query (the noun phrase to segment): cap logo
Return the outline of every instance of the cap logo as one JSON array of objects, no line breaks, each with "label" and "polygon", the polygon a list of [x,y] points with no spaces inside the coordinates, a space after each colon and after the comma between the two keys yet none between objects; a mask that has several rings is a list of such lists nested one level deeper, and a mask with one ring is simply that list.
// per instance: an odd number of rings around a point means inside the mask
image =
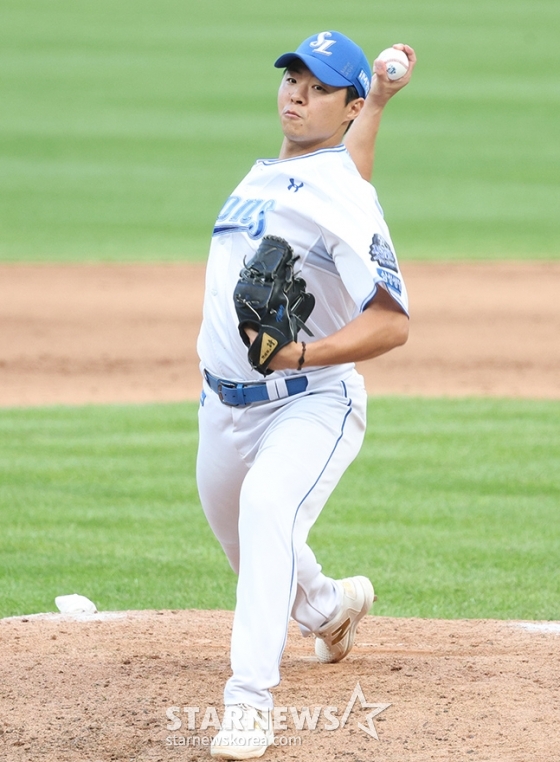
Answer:
[{"label": "cap logo", "polygon": [[325,38],[332,37],[332,32],[326,31],[328,32],[322,32],[318,34],[317,39],[309,43],[310,47],[314,48],[314,52],[323,54],[329,56],[333,54],[328,50],[332,45],[336,44],[336,40],[329,40]]}]

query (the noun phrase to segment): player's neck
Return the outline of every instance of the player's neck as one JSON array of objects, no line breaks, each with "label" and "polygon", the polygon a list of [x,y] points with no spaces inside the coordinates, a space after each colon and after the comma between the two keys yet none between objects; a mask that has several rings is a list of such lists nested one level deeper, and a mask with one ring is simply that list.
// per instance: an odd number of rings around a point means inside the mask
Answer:
[{"label": "player's neck", "polygon": [[322,149],[338,147],[343,140],[337,136],[324,141],[300,142],[296,142],[284,137],[279,154],[279,159],[288,159],[309,154]]}]

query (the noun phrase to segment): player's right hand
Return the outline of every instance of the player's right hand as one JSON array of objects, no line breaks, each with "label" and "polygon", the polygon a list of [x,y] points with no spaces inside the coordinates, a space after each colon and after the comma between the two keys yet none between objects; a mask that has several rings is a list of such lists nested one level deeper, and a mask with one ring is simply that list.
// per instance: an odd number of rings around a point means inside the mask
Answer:
[{"label": "player's right hand", "polygon": [[408,70],[404,76],[397,80],[390,80],[387,75],[386,65],[382,60],[376,59],[373,65],[374,73],[368,99],[376,103],[377,105],[384,106],[395,94],[409,83],[417,60],[414,49],[408,45],[399,43],[391,46],[404,52],[409,60],[409,66]]}]

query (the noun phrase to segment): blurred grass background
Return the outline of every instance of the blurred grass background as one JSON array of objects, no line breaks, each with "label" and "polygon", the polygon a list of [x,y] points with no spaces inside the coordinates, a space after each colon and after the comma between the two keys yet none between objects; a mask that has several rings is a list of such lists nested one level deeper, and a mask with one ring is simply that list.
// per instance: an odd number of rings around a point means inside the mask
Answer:
[{"label": "blurred grass background", "polygon": [[460,0],[402,1],[396,5],[363,0],[341,3],[330,0],[286,0],[281,7],[256,1],[198,3],[176,0],[2,0],[0,16],[0,261],[118,261],[205,260],[213,221],[227,195],[258,156],[277,156],[281,136],[277,121],[275,99],[280,74],[271,66],[275,58],[314,32],[334,27],[357,39],[372,60],[380,50],[399,40],[413,44],[420,60],[412,85],[388,106],[380,136],[375,181],[401,259],[559,258],[560,240],[559,190],[560,162],[560,62],[556,50],[560,5],[554,0]]},{"label": "blurred grass background", "polygon": [[[215,216],[228,194],[258,156],[276,156],[281,139],[275,104],[279,74],[271,63],[311,33],[334,27],[357,39],[370,58],[395,41],[414,45],[420,61],[412,84],[388,106],[379,138],[375,182],[401,259],[558,259],[560,255],[560,140],[560,62],[556,50],[560,5],[552,0],[472,0],[378,3],[367,0],[286,0],[281,7],[251,0],[205,3],[163,0],[1,0],[0,17],[0,262],[204,261]],[[371,574],[379,591],[378,614],[455,617],[559,618],[558,538],[560,409],[554,401],[372,399],[366,445],[313,530],[312,543],[330,575]],[[55,594],[77,592],[88,595],[102,608],[233,607],[235,580],[201,513],[194,482],[195,404],[0,410],[0,616],[53,609]]]},{"label": "blurred grass background", "polygon": [[[337,577],[364,573],[372,578],[379,596],[376,614],[398,616],[560,619],[560,579],[558,572],[560,481],[560,408],[557,403],[508,400],[444,400],[377,398],[369,402],[369,427],[361,454],[347,472],[313,530],[310,542],[327,574]],[[234,608],[236,580],[200,509],[194,477],[197,404],[182,404],[5,410],[0,417],[0,616],[54,610],[54,596],[76,592],[90,597],[101,610],[161,608]]]}]

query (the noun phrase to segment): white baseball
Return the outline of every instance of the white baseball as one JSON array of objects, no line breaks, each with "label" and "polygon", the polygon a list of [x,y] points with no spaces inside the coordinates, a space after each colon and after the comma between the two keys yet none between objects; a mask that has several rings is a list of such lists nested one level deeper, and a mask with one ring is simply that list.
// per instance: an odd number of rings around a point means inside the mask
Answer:
[{"label": "white baseball", "polygon": [[409,66],[409,62],[408,58],[404,52],[398,49],[392,47],[384,50],[378,55],[376,60],[381,60],[386,63],[388,79],[393,80],[397,80],[404,76],[408,70]]}]

